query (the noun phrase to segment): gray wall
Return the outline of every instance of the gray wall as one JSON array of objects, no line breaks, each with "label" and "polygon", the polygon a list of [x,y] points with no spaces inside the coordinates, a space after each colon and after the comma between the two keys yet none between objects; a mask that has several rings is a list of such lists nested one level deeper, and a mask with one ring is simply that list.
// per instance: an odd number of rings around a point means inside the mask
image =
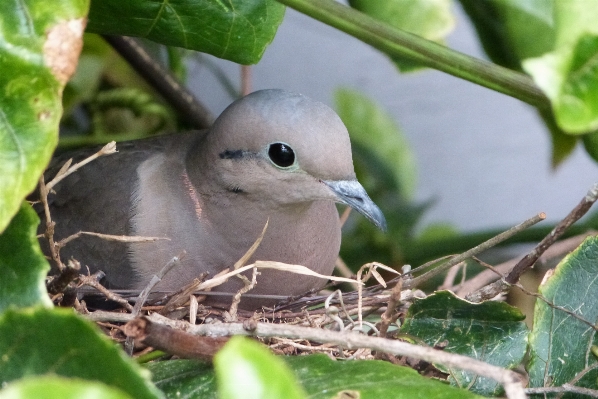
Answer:
[{"label": "gray wall", "polygon": [[[546,212],[549,220],[555,221],[566,215],[598,178],[598,166],[578,147],[573,156],[556,170],[551,170],[549,136],[533,109],[519,101],[439,72],[430,70],[401,76],[384,55],[348,35],[289,9],[274,41],[259,64],[253,68],[253,89],[281,88],[302,93],[334,107],[332,95],[335,88],[343,86],[360,90],[378,102],[394,116],[408,138],[417,157],[419,173],[417,199],[437,198],[437,203],[427,215],[426,221],[448,221],[465,230],[470,230],[514,224],[541,211]],[[232,100],[205,66],[195,63],[190,66],[191,87],[216,115]],[[456,7],[457,25],[448,40],[449,47],[477,57],[485,58],[469,22],[460,9]],[[239,66],[213,58],[234,82],[239,82]]]}]

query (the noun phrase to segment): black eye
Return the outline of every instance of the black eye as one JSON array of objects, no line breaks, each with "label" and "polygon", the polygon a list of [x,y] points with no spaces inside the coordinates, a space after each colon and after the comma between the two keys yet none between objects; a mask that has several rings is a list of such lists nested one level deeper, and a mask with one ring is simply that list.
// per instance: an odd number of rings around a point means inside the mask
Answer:
[{"label": "black eye", "polygon": [[278,166],[286,168],[294,164],[295,160],[295,156],[294,152],[291,147],[286,144],[282,143],[274,143],[269,146],[268,154],[273,163]]}]

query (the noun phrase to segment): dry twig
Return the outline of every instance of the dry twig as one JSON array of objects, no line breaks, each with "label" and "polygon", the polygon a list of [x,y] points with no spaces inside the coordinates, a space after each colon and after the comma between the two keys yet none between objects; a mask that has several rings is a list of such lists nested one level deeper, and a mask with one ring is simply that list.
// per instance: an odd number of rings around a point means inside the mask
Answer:
[{"label": "dry twig", "polygon": [[490,239],[459,255],[455,256],[445,263],[440,265],[429,271],[408,281],[404,282],[404,286],[407,288],[413,288],[446,270],[447,270],[465,260],[495,246],[522,231],[545,219],[546,215],[543,213],[539,213],[539,214]]},{"label": "dry twig", "polygon": [[[456,292],[457,295],[462,297],[487,285],[500,278],[514,267],[519,260],[513,259],[495,266],[493,270],[486,270],[465,281],[460,285],[447,288]],[[537,262],[547,263],[554,259],[562,257],[576,248],[588,237],[596,235],[597,231],[589,231],[589,232],[557,242],[547,249],[539,258]]]},{"label": "dry twig", "polygon": [[214,337],[222,337],[234,335],[246,335],[262,337],[273,337],[295,339],[303,339],[323,343],[333,343],[350,349],[366,348],[395,355],[406,356],[461,369],[473,372],[481,376],[490,378],[502,384],[508,397],[512,399],[522,399],[526,398],[520,377],[517,373],[474,359],[465,356],[385,338],[373,337],[353,332],[327,330],[308,327],[302,327],[283,324],[261,323],[251,319],[245,323],[228,323],[192,325],[186,322],[171,320],[153,313],[144,320],[185,331],[189,334]]},{"label": "dry twig", "polygon": [[100,272],[93,275],[79,275],[78,281],[80,286],[82,285],[86,285],[96,289],[103,294],[106,298],[119,304],[124,307],[127,311],[132,312],[133,308],[126,299],[123,298],[119,295],[107,289],[107,288],[100,284],[99,280],[101,280],[104,276],[104,272]]},{"label": "dry twig", "polygon": [[237,313],[238,307],[240,303],[242,295],[254,288],[257,282],[256,280],[258,275],[257,268],[253,267],[252,276],[251,281],[244,276],[240,274],[236,276],[243,281],[244,285],[234,296],[230,307],[226,321],[237,321]]},{"label": "dry twig", "polygon": [[576,207],[560,222],[555,227],[535,248],[516,264],[506,277],[484,287],[477,291],[467,295],[466,299],[473,302],[480,302],[487,299],[492,298],[499,294],[508,290],[510,286],[519,281],[520,276],[527,270],[534,265],[540,256],[575,222],[584,216],[598,198],[598,184],[596,182]]},{"label": "dry twig", "polygon": [[137,342],[161,350],[165,352],[185,358],[193,358],[205,361],[210,361],[218,350],[228,341],[228,338],[222,337],[200,337],[192,335],[178,329],[151,322],[144,318],[138,318],[126,324],[123,329],[128,339],[133,339]]}]

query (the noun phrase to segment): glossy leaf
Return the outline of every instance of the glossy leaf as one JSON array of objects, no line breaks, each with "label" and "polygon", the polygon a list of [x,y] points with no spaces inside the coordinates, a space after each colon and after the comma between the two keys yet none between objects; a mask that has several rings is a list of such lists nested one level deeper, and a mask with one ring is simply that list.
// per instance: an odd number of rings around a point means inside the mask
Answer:
[{"label": "glossy leaf", "polygon": [[387,362],[374,360],[360,361],[333,361],[327,356],[322,354],[309,356],[293,357],[288,357],[287,362],[295,372],[311,399],[346,398],[375,399],[381,398],[396,399],[428,398],[443,399],[459,399],[480,398],[470,392],[452,387],[443,382],[421,376],[414,369],[393,365]]},{"label": "glossy leaf", "polygon": [[[503,368],[513,368],[520,364],[526,351],[528,329],[523,321],[525,316],[517,309],[505,303],[490,301],[479,304],[474,304],[461,299],[448,291],[441,291],[417,301],[410,308],[400,332],[418,337],[431,346],[446,342],[445,351],[465,355]],[[454,370],[441,365],[435,365],[441,370],[450,374],[449,381],[457,386],[470,389],[475,392],[486,395],[497,395],[503,389],[496,381],[461,370]]]},{"label": "glossy leaf", "polygon": [[24,307],[40,304],[49,307],[53,306],[45,288],[45,277],[50,268],[47,261],[41,251],[36,237],[39,218],[29,204],[23,203],[19,212],[13,219],[8,227],[0,236],[0,313],[11,306]]},{"label": "glossy leaf", "polygon": [[[327,355],[318,355],[282,357],[290,368],[310,399],[350,398],[371,399],[385,398],[392,399],[405,399],[418,398],[459,399],[480,398],[478,396],[466,391],[449,386],[445,383],[421,376],[415,371],[409,368],[396,366],[384,361],[333,361]],[[207,399],[220,397],[215,390],[214,372],[206,365],[196,361],[184,360],[174,360],[147,365],[153,374],[155,383],[162,389],[168,398]],[[271,380],[275,378],[276,368],[271,368]],[[282,396],[263,396],[275,398],[287,398],[284,393]],[[241,396],[247,398],[251,396]]]},{"label": "glossy leaf", "polygon": [[[596,366],[598,360],[591,352],[592,345],[598,345],[598,339],[594,328],[598,314],[598,237],[589,237],[574,251],[565,257],[551,274],[547,276],[539,288],[539,293],[550,303],[537,299],[534,312],[534,325],[530,338],[530,358],[528,369],[531,387],[560,386],[578,376],[582,378],[574,385],[597,389],[598,368],[595,368],[582,376],[581,372],[591,366]],[[573,313],[572,315],[551,305],[561,307]]]},{"label": "glossy leaf", "polygon": [[539,57],[526,60],[523,64],[525,71],[531,75],[536,83],[550,99],[557,124],[565,131],[571,134],[582,134],[598,129],[598,61],[598,27],[595,22],[595,17],[598,13],[598,3],[577,0],[568,2],[555,2],[555,18],[556,40],[553,50]]},{"label": "glossy leaf", "polygon": [[89,17],[88,30],[95,33],[143,37],[159,43],[204,52],[242,64],[254,64],[258,62],[266,48],[273,39],[284,16],[285,7],[273,0],[179,0],[167,2],[138,0],[103,0],[92,2]]},{"label": "glossy leaf", "polygon": [[152,380],[156,385],[165,395],[169,399],[187,398],[188,399],[218,399],[218,394],[216,384],[216,378],[214,370],[211,365],[193,360],[186,360],[179,359],[149,363],[145,365],[151,372],[152,376]]},{"label": "glossy leaf", "polygon": [[128,393],[131,397],[153,399],[162,397],[161,393],[150,383],[148,373],[126,356],[122,350],[99,331],[95,326],[76,315],[71,310],[32,308],[21,310],[9,309],[0,315],[0,352],[3,356],[0,360],[0,385],[29,376],[53,375],[99,381]]},{"label": "glossy leaf", "polygon": [[49,161],[58,139],[58,125],[61,115],[61,90],[76,66],[89,0],[68,0],[57,2],[50,2],[39,0],[18,1],[14,0],[3,0],[0,4],[0,82],[0,169],[0,232],[4,230],[12,217],[16,214],[25,196],[34,189],[39,177]]},{"label": "glossy leaf", "polygon": [[472,21],[485,51],[494,63],[514,69],[521,70],[521,61],[528,58],[537,57],[553,49],[555,38],[554,22],[553,18],[554,0],[458,0]]},{"label": "glossy leaf", "polygon": [[76,379],[69,379],[56,376],[45,376],[41,377],[26,378],[9,384],[0,391],[0,399],[28,399],[32,398],[41,399],[96,399],[100,398],[105,399],[130,399],[132,397],[119,390],[97,382],[87,381]]},{"label": "glossy leaf", "polygon": [[[354,8],[390,25],[391,26],[439,43],[444,43],[444,38],[453,30],[455,23],[451,10],[451,0],[390,0],[382,1],[360,0],[350,0],[349,4]],[[393,60],[402,73],[422,68],[408,60],[395,58]]]},{"label": "glossy leaf", "polygon": [[217,354],[214,359],[214,364],[217,380],[219,399],[248,399],[273,398],[300,399],[306,397],[303,391],[297,383],[292,373],[280,358],[274,356],[263,345],[244,337],[237,336],[232,338]]},{"label": "glossy leaf", "polygon": [[[513,69],[522,70],[522,64],[524,60],[540,57],[553,51],[558,41],[562,41],[562,31],[557,29],[557,25],[562,25],[564,16],[559,3],[552,0],[483,0],[460,0],[461,4],[474,24],[485,51],[494,62]],[[556,122],[552,109],[540,109],[539,113],[549,130],[552,143],[552,166],[556,167],[566,159],[571,154],[577,143],[578,139],[565,131],[563,125]],[[554,88],[563,82],[555,80],[546,84],[546,89]],[[570,5],[574,3],[581,4],[578,0],[572,2],[564,2]],[[588,149],[590,155],[596,152]],[[554,98],[559,96],[556,92]]]}]

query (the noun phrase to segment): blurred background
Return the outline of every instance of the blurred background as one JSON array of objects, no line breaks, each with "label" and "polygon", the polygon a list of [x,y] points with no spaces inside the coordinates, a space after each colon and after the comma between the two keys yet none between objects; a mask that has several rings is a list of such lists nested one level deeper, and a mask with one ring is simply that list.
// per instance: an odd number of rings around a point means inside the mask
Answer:
[{"label": "blurred background", "polygon": [[[598,166],[579,146],[571,157],[554,170],[551,165],[551,144],[545,126],[532,107],[515,99],[434,70],[423,70],[401,75],[388,57],[353,37],[312,19],[291,9],[287,9],[285,18],[271,46],[267,49],[261,62],[252,68],[252,89],[281,88],[302,93],[325,103],[335,108],[334,91],[340,87],[358,90],[374,100],[396,120],[414,153],[417,166],[417,181],[415,198],[419,201],[435,200],[422,219],[422,227],[431,222],[448,222],[464,232],[515,224],[541,211],[546,212],[550,221],[557,221],[566,215],[598,178]],[[216,116],[233,100],[202,62],[193,61],[189,67],[189,86]],[[471,23],[459,5],[454,4],[455,27],[446,40],[449,47],[478,58],[487,59]],[[210,56],[210,62],[216,64],[235,84],[239,84],[240,74],[238,65]]]}]

